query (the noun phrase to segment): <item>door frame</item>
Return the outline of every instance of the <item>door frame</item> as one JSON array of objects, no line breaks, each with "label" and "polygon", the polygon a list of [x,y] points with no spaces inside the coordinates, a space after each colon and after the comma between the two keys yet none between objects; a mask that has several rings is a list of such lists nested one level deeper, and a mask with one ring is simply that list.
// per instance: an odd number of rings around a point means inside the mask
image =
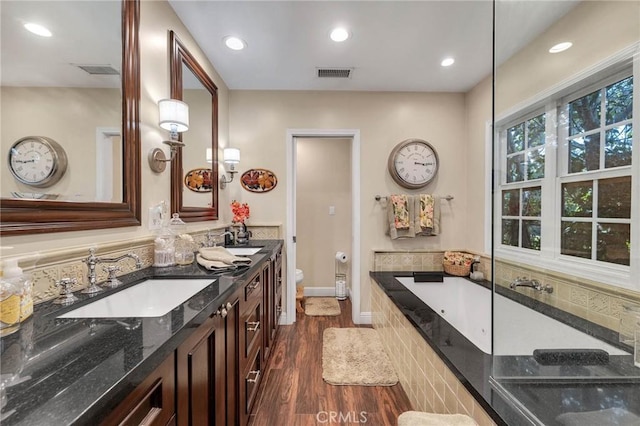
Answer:
[{"label": "door frame", "polygon": [[296,267],[296,248],[293,239],[295,235],[296,177],[296,138],[345,138],[351,140],[351,199],[352,209],[351,222],[352,226],[351,251],[351,287],[352,319],[355,324],[362,324],[360,308],[360,270],[361,266],[360,251],[361,238],[359,221],[360,217],[360,129],[287,129],[286,136],[286,154],[287,170],[286,191],[287,195],[286,206],[287,214],[285,231],[287,271],[287,284],[286,317],[282,318],[281,322],[287,324],[293,324],[296,319],[295,299],[296,293],[295,273]]}]

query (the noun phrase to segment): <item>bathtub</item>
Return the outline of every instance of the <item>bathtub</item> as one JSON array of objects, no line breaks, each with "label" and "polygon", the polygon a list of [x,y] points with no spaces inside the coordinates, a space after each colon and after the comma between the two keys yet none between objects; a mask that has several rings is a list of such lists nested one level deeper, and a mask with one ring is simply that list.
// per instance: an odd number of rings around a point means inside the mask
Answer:
[{"label": "bathtub", "polygon": [[[611,355],[629,355],[629,353],[529,308],[499,294],[494,294],[495,312],[493,332],[496,336],[493,354],[513,356],[519,355],[532,356],[534,349],[603,349]],[[461,277],[445,277],[443,282],[415,282],[413,277],[396,277],[397,280],[426,304],[485,354],[491,354],[492,330],[491,303],[492,291]]]}]

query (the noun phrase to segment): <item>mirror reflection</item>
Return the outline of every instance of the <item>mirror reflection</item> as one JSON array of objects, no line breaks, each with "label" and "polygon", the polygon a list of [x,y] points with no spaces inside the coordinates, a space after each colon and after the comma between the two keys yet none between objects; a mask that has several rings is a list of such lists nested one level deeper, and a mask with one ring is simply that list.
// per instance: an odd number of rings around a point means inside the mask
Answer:
[{"label": "mirror reflection", "polygon": [[169,34],[170,40],[171,98],[183,100],[189,105],[190,123],[188,131],[180,135],[186,146],[179,148],[175,160],[171,162],[171,212],[177,212],[184,221],[195,221],[214,220],[218,218],[218,176],[217,153],[218,147],[217,136],[217,88],[202,66],[181,42],[172,30]]},{"label": "mirror reflection", "polygon": [[[0,196],[4,198],[41,199],[84,202],[123,202],[122,188],[123,176],[121,66],[122,46],[121,35],[122,3],[115,1],[81,2],[24,2],[12,1],[2,3],[1,129],[0,148],[6,165],[1,172]],[[33,34],[24,27],[28,22],[41,24],[51,32],[50,36]],[[54,141],[55,148],[30,140],[16,143],[24,138],[33,136],[44,137]],[[63,155],[68,159],[66,166],[62,160]]]}]

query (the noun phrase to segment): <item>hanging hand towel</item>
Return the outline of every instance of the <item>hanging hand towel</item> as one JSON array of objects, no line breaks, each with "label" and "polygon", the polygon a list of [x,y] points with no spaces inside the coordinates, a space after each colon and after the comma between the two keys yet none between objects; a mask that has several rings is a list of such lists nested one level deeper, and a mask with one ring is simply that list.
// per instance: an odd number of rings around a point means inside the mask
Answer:
[{"label": "hanging hand towel", "polygon": [[387,210],[389,233],[391,239],[404,238],[410,238],[415,236],[414,220],[412,220],[414,213],[414,197],[402,194],[404,195],[389,195]]},{"label": "hanging hand towel", "polygon": [[434,236],[440,233],[440,199],[430,194],[421,194],[415,197],[415,227],[417,235],[422,236]]}]

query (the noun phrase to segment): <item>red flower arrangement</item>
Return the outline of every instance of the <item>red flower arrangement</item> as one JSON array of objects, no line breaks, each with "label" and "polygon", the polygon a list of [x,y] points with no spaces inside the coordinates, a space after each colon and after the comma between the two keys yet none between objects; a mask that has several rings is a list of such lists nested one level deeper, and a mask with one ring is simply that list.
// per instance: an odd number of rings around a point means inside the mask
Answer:
[{"label": "red flower arrangement", "polygon": [[245,220],[250,217],[250,209],[247,203],[242,203],[242,204],[235,200],[233,200],[231,204],[231,208],[233,216],[232,222],[236,223],[240,223],[244,224]]}]

